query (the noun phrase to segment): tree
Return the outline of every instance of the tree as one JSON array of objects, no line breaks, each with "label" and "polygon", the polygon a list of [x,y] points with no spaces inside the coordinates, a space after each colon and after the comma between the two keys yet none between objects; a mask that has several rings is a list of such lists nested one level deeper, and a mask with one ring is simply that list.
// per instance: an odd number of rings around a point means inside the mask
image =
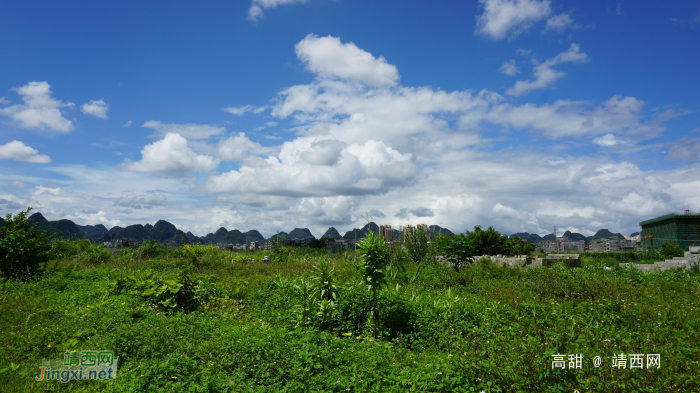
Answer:
[{"label": "tree", "polygon": [[360,265],[360,271],[364,282],[372,293],[373,298],[372,315],[374,328],[373,333],[374,338],[377,338],[379,327],[379,316],[377,302],[377,293],[386,283],[385,269],[389,261],[387,245],[382,237],[375,233],[369,228],[367,235],[360,241],[359,246],[361,251],[362,261]]},{"label": "tree", "polygon": [[507,244],[505,255],[511,256],[518,255],[528,255],[535,251],[536,247],[533,243],[522,241],[519,237],[515,237],[511,239],[508,239]]},{"label": "tree", "polygon": [[466,231],[466,236],[472,241],[475,248],[476,255],[506,255],[508,251],[507,241],[508,243],[508,237],[497,232],[491,225],[487,230],[483,230],[480,225],[474,227],[474,232]]},{"label": "tree", "polygon": [[671,259],[674,257],[683,257],[684,253],[682,249],[678,244],[674,243],[664,243],[660,248],[658,253],[661,258],[666,259]]},{"label": "tree", "polygon": [[441,234],[436,240],[438,250],[446,257],[452,259],[454,268],[458,271],[472,262],[473,258],[476,254],[476,248],[474,247],[473,240],[468,238],[466,234],[450,235]]},{"label": "tree", "polygon": [[33,209],[30,207],[25,211],[20,212],[13,218],[11,214],[7,214],[5,221],[5,225],[0,230],[0,275],[7,277],[17,277],[30,276],[35,274],[39,271],[40,263],[48,261],[50,246],[46,231],[37,229],[37,223],[31,224],[27,221],[27,214]]}]

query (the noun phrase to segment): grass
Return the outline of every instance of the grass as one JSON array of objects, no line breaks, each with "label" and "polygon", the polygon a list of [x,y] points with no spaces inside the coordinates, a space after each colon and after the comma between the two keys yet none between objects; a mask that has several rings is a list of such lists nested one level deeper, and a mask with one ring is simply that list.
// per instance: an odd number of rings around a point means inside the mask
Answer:
[{"label": "grass", "polygon": [[[368,314],[372,299],[366,287],[358,283],[358,254],[300,250],[286,263],[231,263],[236,253],[211,250],[197,259],[187,283],[197,295],[197,308],[187,313],[158,302],[163,299],[142,294],[147,281],[182,282],[182,270],[192,262],[179,250],[155,250],[148,257],[129,249],[107,257],[77,248],[46,264],[44,274],[30,281],[6,281],[0,284],[0,383],[3,392],[105,391],[110,392],[321,392],[325,391],[386,392],[397,391],[552,392],[593,391],[616,392],[700,392],[700,304],[700,272],[679,270],[646,273],[631,269],[604,270],[608,259],[584,257],[584,268],[569,269],[560,264],[550,268],[520,269],[504,268],[482,261],[457,272],[439,264],[409,265],[390,276],[388,285],[379,295],[382,338],[374,341]],[[43,359],[62,359],[66,350],[102,350],[113,350],[119,359],[118,377],[112,381],[33,381]],[[306,320],[299,319],[302,298],[297,289],[302,279],[314,280],[314,264],[324,258],[330,259],[339,298],[323,308],[311,301]],[[610,367],[613,354],[661,354],[661,369],[617,369]],[[552,370],[553,354],[583,354],[582,369]],[[594,368],[593,356],[601,356],[603,365]],[[262,260],[263,251],[251,257]]]}]

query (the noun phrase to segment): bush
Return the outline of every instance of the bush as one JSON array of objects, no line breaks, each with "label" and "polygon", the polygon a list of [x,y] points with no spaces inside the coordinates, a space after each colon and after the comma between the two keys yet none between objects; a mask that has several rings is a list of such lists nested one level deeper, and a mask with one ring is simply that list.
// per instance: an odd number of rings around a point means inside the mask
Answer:
[{"label": "bush", "polygon": [[37,223],[30,225],[26,217],[32,209],[30,206],[27,210],[19,213],[13,218],[11,214],[6,215],[5,226],[0,229],[0,274],[4,277],[17,277],[30,276],[35,274],[39,271],[40,263],[47,261],[49,257],[50,245],[45,231],[37,229]]},{"label": "bush", "polygon": [[658,252],[659,257],[666,259],[671,259],[675,257],[683,257],[684,253],[682,249],[678,244],[672,243],[664,243],[660,248]]},{"label": "bush", "polygon": [[145,240],[138,250],[138,256],[143,259],[155,258],[164,254],[167,253],[167,249],[163,244],[159,244],[152,240]]}]

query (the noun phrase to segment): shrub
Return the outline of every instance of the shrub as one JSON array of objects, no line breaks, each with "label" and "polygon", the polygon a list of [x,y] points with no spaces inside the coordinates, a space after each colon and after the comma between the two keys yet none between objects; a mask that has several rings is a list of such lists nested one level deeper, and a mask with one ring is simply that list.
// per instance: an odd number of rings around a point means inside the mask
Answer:
[{"label": "shrub", "polygon": [[0,230],[0,275],[7,277],[15,277],[30,276],[35,274],[39,271],[40,263],[47,261],[49,257],[50,245],[45,231],[37,229],[37,223],[30,225],[25,216],[33,209],[30,207],[25,211],[20,212],[13,218],[11,214],[6,215],[5,225]]},{"label": "shrub", "polygon": [[424,262],[429,255],[430,252],[428,231],[427,227],[419,226],[418,227],[405,229],[404,232],[402,241],[411,262],[416,263]]},{"label": "shrub", "polygon": [[674,257],[683,257],[684,253],[682,249],[678,244],[672,243],[664,243],[660,248],[658,252],[659,257],[666,259],[671,259]]},{"label": "shrub", "polygon": [[159,244],[152,240],[146,240],[138,249],[138,256],[143,259],[155,258],[164,254],[167,252],[167,248],[163,245]]}]

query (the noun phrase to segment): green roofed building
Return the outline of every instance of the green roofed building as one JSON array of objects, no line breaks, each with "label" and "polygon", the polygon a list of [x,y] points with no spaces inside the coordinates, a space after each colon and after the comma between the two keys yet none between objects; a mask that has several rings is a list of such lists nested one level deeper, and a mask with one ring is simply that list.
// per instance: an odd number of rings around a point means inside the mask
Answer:
[{"label": "green roofed building", "polygon": [[686,252],[689,246],[696,246],[700,245],[700,214],[693,214],[687,209],[684,214],[673,213],[640,222],[642,228],[641,239],[645,244],[648,249],[659,249],[663,243],[671,242],[680,245]]}]

